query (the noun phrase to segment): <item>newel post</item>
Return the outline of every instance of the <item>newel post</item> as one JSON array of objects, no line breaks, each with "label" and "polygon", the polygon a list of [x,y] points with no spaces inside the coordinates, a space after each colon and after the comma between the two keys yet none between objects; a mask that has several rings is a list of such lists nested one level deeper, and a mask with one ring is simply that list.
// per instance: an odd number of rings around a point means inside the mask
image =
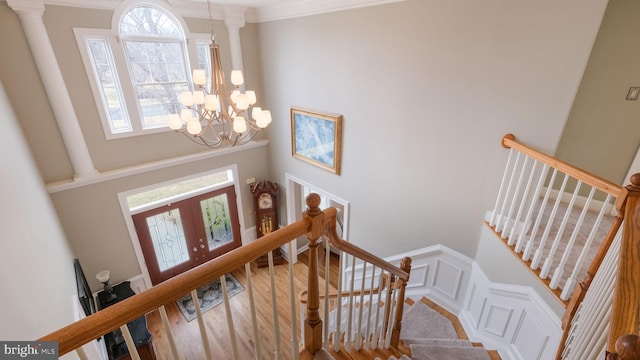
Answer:
[{"label": "newel post", "polygon": [[[399,291],[398,296],[398,305],[396,308],[395,318],[395,322],[393,325],[391,341],[391,347],[397,348],[399,343],[401,327],[401,324],[403,316],[403,309],[405,302],[405,293],[407,281],[400,279],[398,283],[397,291]],[[400,268],[407,273],[410,273],[412,260],[408,257],[404,257],[401,262]]]},{"label": "newel post", "polygon": [[[626,203],[621,246],[615,287],[607,349],[607,353],[615,353],[617,349],[616,344],[621,339],[626,339],[630,335],[636,336],[638,332],[640,293],[640,174],[634,174],[631,178],[631,184],[626,187],[628,193]],[[639,346],[636,345],[632,347],[624,346],[627,351],[618,354],[618,359],[640,359]],[[623,340],[623,344],[629,343]]]},{"label": "newel post", "polygon": [[314,354],[321,350],[322,344],[322,323],[319,313],[319,306],[320,302],[319,295],[318,264],[318,240],[323,232],[323,214],[319,207],[321,200],[319,194],[311,193],[306,198],[307,209],[304,213],[303,216],[311,221],[311,229],[306,235],[308,240],[309,254],[308,277],[308,298],[304,330],[305,348],[310,354]]}]

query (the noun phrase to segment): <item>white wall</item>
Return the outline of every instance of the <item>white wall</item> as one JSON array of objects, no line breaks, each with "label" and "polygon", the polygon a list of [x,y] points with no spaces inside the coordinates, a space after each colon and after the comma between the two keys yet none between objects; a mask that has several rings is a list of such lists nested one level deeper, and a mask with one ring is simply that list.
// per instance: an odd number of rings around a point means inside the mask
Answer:
[{"label": "white wall", "polygon": [[0,134],[0,167],[4,169],[0,181],[0,210],[2,214],[0,218],[0,287],[2,294],[0,306],[0,340],[34,340],[74,321],[73,295],[77,294],[73,266],[73,258],[57,219],[50,200],[28,150],[4,91],[4,88],[0,82],[0,115],[3,125]]},{"label": "white wall", "polygon": [[[507,154],[500,146],[500,137],[510,132],[537,148],[553,153],[557,144],[583,72],[606,5],[606,0],[533,1],[488,0],[410,0],[402,2],[288,20],[274,21],[257,25],[262,54],[265,94],[275,119],[268,130],[273,180],[283,183],[286,172],[350,201],[351,207],[350,241],[380,256],[387,256],[422,247],[441,243],[468,256],[475,255],[480,223],[485,210],[492,208]],[[291,105],[344,115],[343,168],[340,177],[291,158],[289,109]]]}]

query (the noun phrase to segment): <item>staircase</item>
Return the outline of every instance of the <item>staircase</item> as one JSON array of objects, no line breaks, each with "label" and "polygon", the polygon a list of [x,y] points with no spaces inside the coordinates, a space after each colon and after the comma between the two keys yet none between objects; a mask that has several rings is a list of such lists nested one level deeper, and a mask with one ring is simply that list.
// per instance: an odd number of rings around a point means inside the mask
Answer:
[{"label": "staircase", "polygon": [[[416,302],[408,297],[405,301],[405,308],[400,336],[401,342],[398,349],[391,352],[376,348],[374,343],[364,340],[358,343],[354,342],[350,344],[344,342],[340,352],[329,351],[327,359],[365,359],[388,360],[432,360],[453,359],[476,360],[501,360],[497,351],[487,350],[479,343],[474,343],[468,340],[467,336],[457,318],[428,299],[424,297]],[[370,306],[369,302],[362,305],[363,313],[368,313],[372,307],[374,314],[377,307],[384,307],[384,304]],[[359,338],[357,329],[352,327],[352,338]],[[335,331],[335,322],[330,322],[329,327],[331,332]],[[341,325],[341,329],[347,329],[344,320]],[[342,312],[347,311],[348,307],[342,306]],[[334,318],[335,309],[330,317]],[[346,312],[342,318],[347,318]],[[356,308],[361,309],[358,304]]]},{"label": "staircase", "polygon": [[497,352],[485,349],[482,344],[469,341],[457,318],[423,296],[420,301],[414,303],[410,298],[405,301],[411,305],[406,311],[403,317],[402,329],[400,335],[403,347],[409,349],[410,359],[417,360],[460,359],[471,360],[488,360],[501,359]]}]

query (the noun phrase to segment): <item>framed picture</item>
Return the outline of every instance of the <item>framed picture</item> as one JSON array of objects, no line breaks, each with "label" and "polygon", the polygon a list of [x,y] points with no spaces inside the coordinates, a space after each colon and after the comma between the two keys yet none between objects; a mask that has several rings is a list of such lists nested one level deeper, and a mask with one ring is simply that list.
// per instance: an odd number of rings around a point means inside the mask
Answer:
[{"label": "framed picture", "polygon": [[291,116],[292,155],[296,158],[322,168],[338,175],[340,174],[342,137],[342,115],[317,112],[291,107]]}]

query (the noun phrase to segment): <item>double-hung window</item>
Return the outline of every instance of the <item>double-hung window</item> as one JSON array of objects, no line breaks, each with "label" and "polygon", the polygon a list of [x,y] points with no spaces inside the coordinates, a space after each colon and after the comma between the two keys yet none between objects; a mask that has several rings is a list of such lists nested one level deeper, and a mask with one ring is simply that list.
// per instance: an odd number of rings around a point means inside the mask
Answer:
[{"label": "double-hung window", "polygon": [[205,34],[186,34],[184,24],[168,11],[158,6],[145,3],[114,13],[113,29],[74,29],[106,137],[110,139],[163,131],[168,131],[167,122],[169,114],[179,114],[182,106],[179,100],[179,94],[183,91],[191,90],[191,68],[209,69],[209,36]]}]

